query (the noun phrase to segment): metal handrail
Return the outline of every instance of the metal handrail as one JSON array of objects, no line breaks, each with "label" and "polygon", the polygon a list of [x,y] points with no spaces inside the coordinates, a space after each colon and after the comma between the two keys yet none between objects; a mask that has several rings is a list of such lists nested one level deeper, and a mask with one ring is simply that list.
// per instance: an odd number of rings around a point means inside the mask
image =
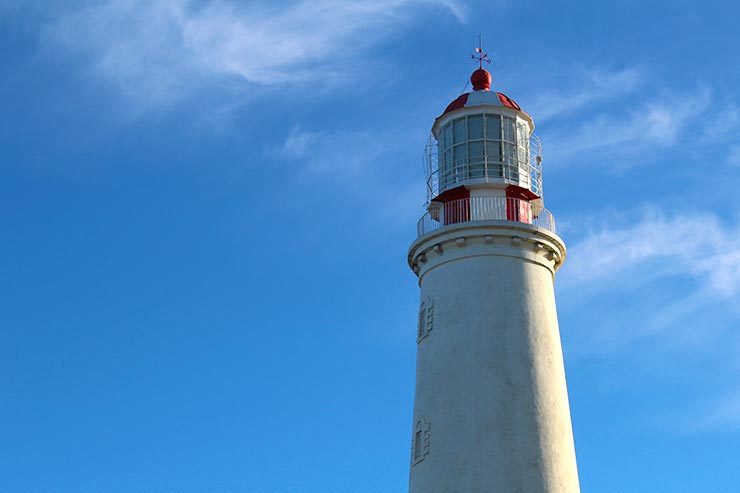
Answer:
[{"label": "metal handrail", "polygon": [[471,222],[493,220],[502,220],[529,224],[543,228],[553,233],[556,233],[554,216],[542,206],[540,201],[530,201],[507,197],[472,197],[443,203],[437,202],[431,202],[426,213],[420,219],[417,226],[418,237],[449,225]]},{"label": "metal handrail", "polygon": [[522,165],[514,159],[493,162],[483,157],[478,158],[470,158],[454,161],[446,168],[437,168],[430,173],[427,179],[427,185],[431,196],[435,196],[442,191],[453,187],[467,180],[481,180],[485,182],[503,181],[510,184],[514,184],[531,190],[538,195],[542,194],[541,177],[541,168],[527,164]]},{"label": "metal handrail", "polygon": [[444,190],[460,184],[465,181],[472,180],[487,182],[504,182],[528,188],[541,197],[543,197],[541,155],[541,145],[539,139],[536,135],[532,135],[529,140],[529,155],[522,160],[517,152],[510,156],[501,156],[495,160],[486,155],[475,157],[468,157],[450,162],[444,165],[440,162],[438,143],[432,134],[425,148],[424,159],[428,200],[434,198]]}]

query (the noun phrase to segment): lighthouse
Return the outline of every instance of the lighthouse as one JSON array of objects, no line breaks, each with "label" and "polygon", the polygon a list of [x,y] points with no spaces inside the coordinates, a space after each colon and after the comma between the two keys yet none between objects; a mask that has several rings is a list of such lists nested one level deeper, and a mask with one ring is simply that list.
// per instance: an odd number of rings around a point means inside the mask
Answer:
[{"label": "lighthouse", "polygon": [[554,217],[544,206],[541,153],[532,118],[509,96],[492,90],[492,76],[482,65],[491,62],[480,47],[475,56],[480,66],[471,75],[472,90],[453,100],[435,120],[425,154],[427,210],[418,223],[417,237],[409,249],[408,262],[419,281],[421,293],[416,336],[417,350],[416,383],[412,426],[409,493],[579,493],[579,483],[554,293],[554,277],[566,256],[565,244],[556,232]]}]

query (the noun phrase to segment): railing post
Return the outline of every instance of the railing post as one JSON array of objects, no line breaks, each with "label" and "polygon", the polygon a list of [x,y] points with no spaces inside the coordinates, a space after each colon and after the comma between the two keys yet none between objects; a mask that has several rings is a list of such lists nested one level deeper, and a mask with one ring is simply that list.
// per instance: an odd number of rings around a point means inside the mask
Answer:
[{"label": "railing post", "polygon": [[417,232],[419,236],[448,225],[473,221],[488,220],[506,220],[535,225],[555,233],[555,222],[552,214],[543,207],[526,200],[509,197],[494,196],[496,197],[470,197],[456,200],[445,203],[433,202],[417,224]]}]

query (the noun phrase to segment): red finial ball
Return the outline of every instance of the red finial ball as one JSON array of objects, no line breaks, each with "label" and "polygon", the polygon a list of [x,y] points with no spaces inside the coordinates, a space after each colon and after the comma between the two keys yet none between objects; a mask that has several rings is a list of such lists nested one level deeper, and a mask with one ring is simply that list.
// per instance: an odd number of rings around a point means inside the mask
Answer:
[{"label": "red finial ball", "polygon": [[470,80],[475,91],[489,91],[491,86],[492,81],[492,77],[490,73],[485,69],[479,68],[472,73]]}]

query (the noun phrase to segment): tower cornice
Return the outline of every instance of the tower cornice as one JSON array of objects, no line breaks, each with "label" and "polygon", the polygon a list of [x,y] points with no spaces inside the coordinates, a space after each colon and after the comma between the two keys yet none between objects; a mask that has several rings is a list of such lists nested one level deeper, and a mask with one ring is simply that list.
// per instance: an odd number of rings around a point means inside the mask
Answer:
[{"label": "tower cornice", "polygon": [[419,237],[411,246],[408,253],[408,264],[417,275],[420,283],[425,274],[444,263],[480,256],[501,256],[517,258],[538,264],[546,268],[554,275],[566,258],[566,245],[559,236],[544,228],[515,221],[501,220],[482,220],[450,225]]}]

